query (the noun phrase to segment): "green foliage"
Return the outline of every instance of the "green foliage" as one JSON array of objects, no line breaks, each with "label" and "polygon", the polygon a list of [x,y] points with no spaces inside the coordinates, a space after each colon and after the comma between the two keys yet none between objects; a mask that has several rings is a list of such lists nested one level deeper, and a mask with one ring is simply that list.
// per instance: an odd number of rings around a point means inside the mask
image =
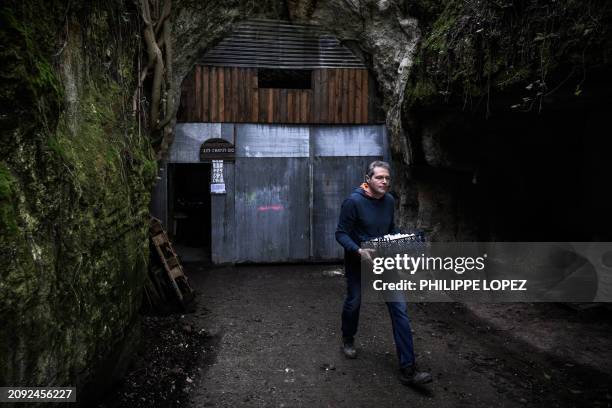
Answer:
[{"label": "green foliage", "polygon": [[462,2],[452,1],[447,3],[447,6],[443,9],[441,14],[435,19],[429,35],[423,40],[423,47],[428,50],[442,54],[448,52],[449,42],[448,35],[457,22],[457,20],[461,15],[461,10]]},{"label": "green foliage", "polygon": [[565,0],[551,3],[547,1],[519,2],[507,0],[484,1],[480,0],[452,0],[447,2],[420,0],[411,8],[420,14],[423,38],[407,91],[409,105],[423,105],[450,102],[469,107],[471,103],[484,96],[489,100],[492,93],[518,87],[527,90],[524,100],[530,105],[556,90],[559,84],[568,81],[580,85],[588,75],[589,68],[608,62],[612,51],[612,43],[609,30],[612,17],[612,4],[603,0],[589,0],[585,1]]},{"label": "green foliage", "polygon": [[14,182],[14,179],[10,173],[10,172],[4,163],[0,163],[0,200],[5,200],[10,199],[12,194],[12,190],[11,186]]},{"label": "green foliage", "polygon": [[13,200],[13,186],[16,181],[4,163],[0,162],[0,226],[2,230],[2,235],[9,233],[14,233],[17,227],[14,213]]},{"label": "green foliage", "polygon": [[0,23],[3,28],[0,32],[0,40],[3,45],[0,55],[4,62],[3,67],[2,81],[3,89],[0,99],[5,103],[10,103],[11,109],[20,108],[26,110],[33,102],[37,108],[37,115],[50,116],[59,112],[63,96],[62,89],[54,69],[45,50],[53,47],[54,37],[44,36],[44,32],[54,32],[57,28],[57,22],[50,13],[40,13],[40,7],[45,8],[44,4],[34,4],[37,2],[26,2],[21,7],[14,9],[5,6],[0,12]]}]

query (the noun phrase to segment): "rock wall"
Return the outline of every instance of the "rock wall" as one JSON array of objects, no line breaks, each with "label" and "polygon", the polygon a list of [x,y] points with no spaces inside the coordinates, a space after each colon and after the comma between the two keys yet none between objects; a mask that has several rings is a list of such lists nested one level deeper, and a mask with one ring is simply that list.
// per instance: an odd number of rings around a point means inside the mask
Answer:
[{"label": "rock wall", "polygon": [[[0,37],[2,44],[0,174],[0,304],[0,385],[75,385],[79,387],[109,379],[128,343],[134,339],[134,330],[148,258],[147,234],[149,190],[156,168],[147,138],[139,134],[138,123],[132,115],[132,96],[134,91],[139,44],[139,18],[132,4],[120,1],[92,2],[3,2],[1,14]],[[88,390],[80,387],[78,395],[83,396]]]},{"label": "rock wall", "polygon": [[402,119],[413,146],[413,162],[409,173],[410,189],[417,192],[404,201],[404,222],[426,230],[437,240],[586,240],[609,240],[612,221],[600,203],[610,201],[602,176],[612,169],[600,151],[610,150],[611,144],[596,128],[603,125],[603,113],[611,108],[612,82],[610,78],[612,55],[612,4],[604,1],[493,1],[469,1],[420,1],[403,3],[404,10],[419,20],[422,36],[407,86]]}]

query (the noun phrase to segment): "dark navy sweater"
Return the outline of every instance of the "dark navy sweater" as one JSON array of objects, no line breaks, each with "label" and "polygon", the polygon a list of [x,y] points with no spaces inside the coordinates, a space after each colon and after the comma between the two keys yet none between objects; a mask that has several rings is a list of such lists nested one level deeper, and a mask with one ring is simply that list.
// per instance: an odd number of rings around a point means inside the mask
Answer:
[{"label": "dark navy sweater", "polygon": [[394,223],[394,198],[388,193],[379,199],[368,197],[362,188],[357,188],[351,194],[342,204],[338,225],[335,235],[336,239],[344,248],[346,252],[351,253],[357,252],[362,242],[392,233],[400,233]]}]

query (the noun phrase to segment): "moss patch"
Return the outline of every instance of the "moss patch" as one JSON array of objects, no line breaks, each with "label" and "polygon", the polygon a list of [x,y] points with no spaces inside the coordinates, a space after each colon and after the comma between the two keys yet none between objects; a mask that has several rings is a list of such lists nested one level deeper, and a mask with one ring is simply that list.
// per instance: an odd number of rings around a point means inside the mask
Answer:
[{"label": "moss patch", "polygon": [[14,234],[17,228],[17,225],[14,212],[13,195],[13,187],[15,180],[5,164],[0,162],[0,229],[3,231],[2,235]]},{"label": "moss patch", "polygon": [[560,85],[572,85],[577,89],[588,79],[589,69],[609,62],[612,55],[612,41],[609,30],[612,19],[612,4],[603,0],[590,0],[586,1],[566,0],[553,3],[541,1],[523,3],[510,1],[478,2],[455,0],[444,2],[422,0],[410,7],[421,19],[420,23],[423,28],[423,39],[407,90],[407,105],[429,105],[449,103],[471,108],[479,103],[479,98],[486,96],[488,105],[494,94],[513,88],[522,87],[526,104],[533,105],[534,100],[541,101],[545,96],[557,91]]},{"label": "moss patch", "polygon": [[0,51],[4,63],[0,87],[2,105],[0,151],[3,160],[0,164],[0,242],[4,255],[0,261],[0,318],[4,324],[0,336],[0,384],[84,384],[91,380],[92,370],[108,357],[135,320],[148,256],[147,234],[149,193],[156,167],[148,140],[139,134],[129,108],[135,84],[136,68],[134,58],[138,48],[138,16],[132,5],[121,1],[74,3],[34,1],[5,6],[1,12],[2,24],[0,39],[5,46]]}]

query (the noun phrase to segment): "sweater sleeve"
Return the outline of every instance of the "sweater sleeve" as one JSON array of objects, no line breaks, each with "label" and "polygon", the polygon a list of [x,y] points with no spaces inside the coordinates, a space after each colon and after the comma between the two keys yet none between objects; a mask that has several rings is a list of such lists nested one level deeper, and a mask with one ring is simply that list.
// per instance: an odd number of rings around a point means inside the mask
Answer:
[{"label": "sweater sleeve", "polygon": [[342,205],[335,237],[337,241],[341,245],[349,252],[356,252],[360,249],[358,244],[352,239],[350,235],[354,230],[355,225],[357,218],[357,210],[354,202],[347,198]]}]

